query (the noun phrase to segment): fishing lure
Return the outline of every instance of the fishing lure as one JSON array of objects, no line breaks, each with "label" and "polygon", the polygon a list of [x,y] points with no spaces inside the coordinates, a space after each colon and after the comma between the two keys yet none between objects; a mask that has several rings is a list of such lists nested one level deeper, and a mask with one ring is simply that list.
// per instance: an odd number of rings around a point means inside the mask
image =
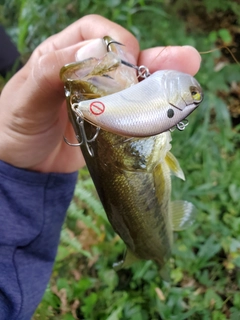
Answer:
[{"label": "fishing lure", "polygon": [[[81,101],[72,104],[72,108],[76,115],[96,126],[107,131],[117,134],[130,137],[145,137],[155,135],[161,133],[170,129],[182,122],[188,115],[196,109],[203,99],[203,95],[201,87],[195,78],[188,74],[173,70],[162,70],[156,72],[151,75],[147,73],[146,79],[126,89],[100,98]],[[122,59],[120,63],[125,63]],[[132,66],[130,63],[126,65]]]}]

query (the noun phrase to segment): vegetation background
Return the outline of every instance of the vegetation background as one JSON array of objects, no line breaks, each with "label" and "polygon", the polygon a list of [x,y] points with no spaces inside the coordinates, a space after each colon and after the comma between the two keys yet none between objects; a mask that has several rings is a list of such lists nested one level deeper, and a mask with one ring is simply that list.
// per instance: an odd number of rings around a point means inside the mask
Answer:
[{"label": "vegetation background", "polygon": [[[120,257],[124,249],[123,243],[113,231],[100,204],[87,170],[81,170],[74,198],[71,204],[62,232],[60,246],[51,280],[41,303],[34,316],[34,320],[40,319],[147,320],[178,320],[189,319],[236,320],[240,319],[240,153],[240,67],[226,49],[221,49],[202,56],[202,66],[197,78],[202,85],[205,95],[204,103],[189,117],[190,124],[184,132],[173,132],[173,153],[178,159],[186,175],[186,183],[173,178],[173,198],[190,200],[198,209],[197,221],[190,229],[177,233],[171,261],[171,283],[165,283],[160,279],[156,265],[151,262],[142,262],[117,274],[112,269],[112,263]],[[58,32],[80,17],[92,13],[98,13],[120,24],[132,32],[139,40],[142,48],[160,45],[194,45],[200,52],[227,45],[240,62],[240,5],[238,0],[192,0],[108,0],[104,1],[94,0],[0,0],[0,23],[4,25],[21,53],[24,61],[38,44],[52,34]],[[6,79],[0,79],[0,88],[5,84]]]}]

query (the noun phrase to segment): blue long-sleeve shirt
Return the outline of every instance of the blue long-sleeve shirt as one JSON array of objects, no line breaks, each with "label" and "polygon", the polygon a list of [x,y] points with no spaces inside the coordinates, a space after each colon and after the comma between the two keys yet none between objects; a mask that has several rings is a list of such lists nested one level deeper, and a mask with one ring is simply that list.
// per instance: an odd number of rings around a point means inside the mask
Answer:
[{"label": "blue long-sleeve shirt", "polygon": [[37,306],[40,302],[50,277],[59,241],[60,232],[65,216],[66,211],[72,198],[77,177],[77,172],[69,174],[43,173],[34,172],[16,168],[6,163],[0,161],[0,320],[30,320]]}]

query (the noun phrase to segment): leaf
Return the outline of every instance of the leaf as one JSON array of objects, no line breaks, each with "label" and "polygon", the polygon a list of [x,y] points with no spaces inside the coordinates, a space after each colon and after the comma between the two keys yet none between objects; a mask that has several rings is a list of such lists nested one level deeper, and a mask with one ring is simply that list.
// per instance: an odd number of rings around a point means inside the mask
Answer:
[{"label": "leaf", "polygon": [[217,240],[215,236],[216,235],[211,235],[205,242],[201,247],[197,255],[201,262],[206,262],[212,258],[216,253],[220,251],[221,247],[220,243]]},{"label": "leaf", "polygon": [[114,310],[111,314],[106,320],[119,320],[122,314],[123,306],[119,306],[116,310]]},{"label": "leaf", "polygon": [[232,43],[232,37],[229,31],[230,30],[223,28],[225,29],[222,29],[218,30],[218,33],[220,37],[226,46],[227,45],[228,45]]},{"label": "leaf", "polygon": [[95,305],[98,299],[97,293],[93,292],[85,298],[85,302],[81,309],[84,313],[84,314],[87,319],[92,318],[90,315],[93,313]]},{"label": "leaf", "polygon": [[206,308],[211,308],[221,309],[223,305],[223,301],[219,295],[212,289],[211,288],[207,290],[204,297],[204,304]]},{"label": "leaf", "polygon": [[229,193],[231,197],[234,202],[238,202],[239,200],[240,191],[240,187],[239,187],[235,184],[230,184],[229,187]]}]

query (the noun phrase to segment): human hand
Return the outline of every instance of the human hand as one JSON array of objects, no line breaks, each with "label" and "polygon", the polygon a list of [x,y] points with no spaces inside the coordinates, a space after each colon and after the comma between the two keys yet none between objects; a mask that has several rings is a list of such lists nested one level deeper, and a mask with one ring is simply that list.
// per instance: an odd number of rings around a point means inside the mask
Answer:
[{"label": "human hand", "polygon": [[[71,124],[68,119],[64,93],[63,84],[59,77],[59,72],[62,66],[75,60],[75,55],[78,50],[89,44],[92,39],[101,38],[106,35],[125,45],[130,56],[130,62],[139,65],[146,65],[153,72],[160,69],[174,69],[194,75],[198,71],[201,59],[199,53],[193,48],[188,46],[178,47],[166,47],[165,49],[158,47],[140,51],[138,43],[135,37],[122,27],[98,15],[89,15],[80,19],[59,33],[49,38],[36,48],[26,65],[7,83],[0,97],[0,159],[17,167],[44,172],[59,172],[66,173],[76,171],[85,164],[79,148],[70,147],[62,140],[65,135],[70,141],[74,141],[75,135]],[[88,55],[98,57],[101,50],[97,48]]]}]

